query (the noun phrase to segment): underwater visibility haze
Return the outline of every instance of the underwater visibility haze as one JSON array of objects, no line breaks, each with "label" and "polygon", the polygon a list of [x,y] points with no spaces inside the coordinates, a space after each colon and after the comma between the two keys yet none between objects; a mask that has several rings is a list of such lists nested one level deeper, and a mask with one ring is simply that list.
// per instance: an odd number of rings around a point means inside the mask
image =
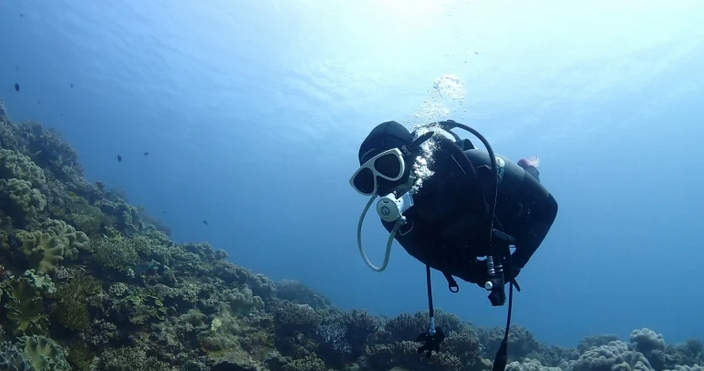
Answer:
[{"label": "underwater visibility haze", "polygon": [[[259,366],[245,370],[293,370],[297,358],[308,359],[312,343],[288,344],[256,338],[257,329],[281,322],[272,306],[291,311],[291,297],[273,294],[276,284],[314,296],[310,310],[357,310],[390,317],[428,310],[425,266],[394,242],[388,268],[380,274],[366,267],[357,247],[356,225],[368,198],[355,192],[348,180],[359,167],[359,146],[377,124],[395,120],[410,129],[435,121],[454,120],[480,131],[496,153],[514,161],[538,156],[541,183],[555,198],[560,209],[548,235],[517,278],[522,290],[514,294],[513,323],[532,333],[542,343],[565,347],[584,346],[571,358],[561,353],[537,366],[524,359],[537,345],[523,345],[526,354],[509,353],[509,361],[525,361],[522,367],[559,367],[564,371],[603,370],[580,361],[584,354],[607,344],[585,337],[609,333],[637,345],[611,352],[630,354],[627,367],[659,371],[704,361],[700,350],[678,358],[665,345],[704,338],[704,289],[700,288],[704,251],[704,146],[704,1],[597,1],[375,0],[161,1],[1,0],[0,5],[0,99],[4,103],[2,143],[3,213],[6,250],[0,250],[0,312],[7,336],[51,335],[64,347],[81,342],[68,361],[76,369],[90,369],[83,360],[115,352],[109,344],[139,344],[125,334],[96,338],[95,331],[120,324],[120,314],[149,302],[152,308],[119,326],[120,331],[155,331],[150,322],[180,318],[200,331],[250,327],[246,342],[237,346]],[[56,272],[90,274],[92,265],[148,276],[139,284],[117,274],[96,277],[104,282],[101,295],[115,294],[111,317],[81,327],[50,310],[67,302],[56,296],[47,304],[47,323],[32,333],[32,319],[16,319],[37,308],[12,311],[8,302],[16,278],[36,263],[36,271],[49,274],[59,292],[70,284]],[[186,305],[148,285],[190,281],[191,277],[215,277],[202,286],[226,296],[230,281],[242,286],[228,301],[248,300],[245,312],[269,309],[271,318],[234,326],[212,304],[198,321],[184,318]],[[483,288],[459,279],[460,293],[450,293],[442,273],[433,273],[434,306],[476,326],[505,326],[506,306],[492,307]],[[351,358],[318,356],[326,369],[432,369],[390,356],[400,348],[379,348],[387,339],[377,333],[373,344],[349,340]],[[133,256],[118,267],[92,256],[110,243],[113,249],[149,229],[129,229],[137,220],[169,234],[160,248],[180,249],[178,255],[135,243]],[[69,232],[77,253],[59,259],[36,256],[42,232],[53,228]],[[372,209],[363,225],[362,240],[372,262],[380,265],[389,235]],[[184,330],[183,337],[160,343],[160,351],[187,354],[231,348],[202,335],[193,347],[185,339],[194,334]],[[443,369],[482,370],[494,359],[488,333],[479,333],[485,355],[458,356],[465,366],[437,366]],[[197,370],[194,362],[146,353],[162,366]],[[260,340],[289,358],[278,363],[265,362]],[[75,240],[87,223],[96,228],[83,245]],[[70,206],[85,203],[102,214],[79,214]],[[29,179],[16,174],[38,168],[47,174]],[[200,263],[179,263],[185,254],[199,255]],[[18,206],[20,188],[27,192],[28,206]],[[117,370],[119,362],[101,363],[100,369]],[[85,281],[77,292],[97,290]],[[647,351],[637,338],[655,342]],[[480,145],[468,132],[456,132]],[[65,332],[82,333],[80,341]],[[24,322],[18,330],[7,323]]]}]

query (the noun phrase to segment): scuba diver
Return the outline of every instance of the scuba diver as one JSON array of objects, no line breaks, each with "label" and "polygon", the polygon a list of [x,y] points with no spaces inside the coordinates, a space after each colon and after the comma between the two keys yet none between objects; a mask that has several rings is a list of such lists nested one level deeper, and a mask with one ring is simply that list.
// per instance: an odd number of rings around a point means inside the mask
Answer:
[{"label": "scuba diver", "polygon": [[[430,357],[439,347],[445,336],[441,328],[435,326],[431,282],[431,268],[441,272],[447,280],[452,293],[460,291],[454,276],[490,291],[488,298],[493,306],[503,306],[506,300],[505,285],[509,284],[509,305],[504,339],[494,361],[494,371],[503,371],[506,365],[508,340],[514,287],[520,291],[516,278],[547,235],[557,214],[557,201],[539,181],[538,158],[523,159],[516,164],[504,157],[495,155],[488,141],[477,131],[463,124],[449,120],[421,126],[412,133],[394,120],[376,126],[361,144],[358,156],[360,166],[350,179],[350,185],[362,195],[371,196],[360,218],[357,230],[358,247],[365,262],[373,271],[381,272],[387,267],[392,243],[394,239],[412,256],[426,265],[430,322],[429,331],[420,334],[416,340],[424,344],[417,351]],[[378,268],[368,259],[361,243],[361,228],[365,215],[377,196],[382,197],[375,205],[383,226],[390,232],[383,264]],[[460,138],[453,130],[461,128],[475,135],[487,150],[477,149],[470,140]]]}]

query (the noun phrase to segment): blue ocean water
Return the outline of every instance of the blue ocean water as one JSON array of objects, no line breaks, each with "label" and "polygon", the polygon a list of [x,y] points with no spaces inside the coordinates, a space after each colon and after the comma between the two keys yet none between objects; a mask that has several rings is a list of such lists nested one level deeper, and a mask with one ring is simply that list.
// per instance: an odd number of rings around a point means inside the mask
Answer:
[{"label": "blue ocean water", "polygon": [[[336,305],[390,315],[427,309],[424,267],[395,244],[389,269],[380,275],[365,267],[356,247],[356,223],[366,201],[346,183],[356,168],[358,146],[375,124],[392,119],[410,125],[449,117],[480,130],[497,152],[515,159],[539,154],[542,183],[555,195],[561,210],[549,236],[519,276],[523,291],[515,296],[514,322],[528,327],[541,341],[574,346],[581,337],[596,333],[614,333],[624,337],[634,328],[648,327],[663,334],[668,343],[704,336],[704,290],[700,287],[704,248],[704,192],[704,98],[704,3],[695,0],[630,2],[365,0],[324,2],[317,0],[275,1],[1,0],[0,9],[0,95],[14,121],[33,120],[62,131],[78,152],[88,178],[126,191],[131,202],[143,206],[170,228],[176,241],[206,241],[229,252],[231,261],[276,279],[297,279],[328,296]],[[461,281],[460,294],[448,293],[442,275],[435,273],[436,305],[478,325],[503,325],[506,308],[491,308],[484,290]],[[372,216],[365,225],[363,240],[374,262],[381,262],[387,233]]]}]

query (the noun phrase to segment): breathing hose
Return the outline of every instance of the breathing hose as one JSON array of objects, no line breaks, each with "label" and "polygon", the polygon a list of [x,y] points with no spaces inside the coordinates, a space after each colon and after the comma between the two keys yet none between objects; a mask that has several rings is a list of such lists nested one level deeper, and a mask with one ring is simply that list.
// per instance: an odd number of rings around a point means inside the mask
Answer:
[{"label": "breathing hose", "polygon": [[391,249],[394,238],[400,227],[404,225],[406,221],[405,217],[402,217],[397,220],[393,229],[389,236],[387,243],[384,260],[380,268],[375,266],[368,258],[362,244],[361,235],[362,225],[368,210],[377,196],[375,194],[366,205],[359,219],[357,230],[357,237],[358,247],[364,261],[370,269],[376,272],[383,272],[387,267],[389,262]]}]

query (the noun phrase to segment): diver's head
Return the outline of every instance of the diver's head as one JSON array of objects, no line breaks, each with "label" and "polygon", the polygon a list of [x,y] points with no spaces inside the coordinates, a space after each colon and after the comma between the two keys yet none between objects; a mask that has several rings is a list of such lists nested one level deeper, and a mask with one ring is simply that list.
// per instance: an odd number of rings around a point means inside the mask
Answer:
[{"label": "diver's head", "polygon": [[407,154],[401,151],[413,142],[413,136],[404,126],[394,121],[389,121],[378,125],[370,132],[360,146],[358,156],[360,167],[350,179],[350,184],[359,192],[366,195],[386,195],[398,187],[408,183],[411,171],[411,163]]}]

